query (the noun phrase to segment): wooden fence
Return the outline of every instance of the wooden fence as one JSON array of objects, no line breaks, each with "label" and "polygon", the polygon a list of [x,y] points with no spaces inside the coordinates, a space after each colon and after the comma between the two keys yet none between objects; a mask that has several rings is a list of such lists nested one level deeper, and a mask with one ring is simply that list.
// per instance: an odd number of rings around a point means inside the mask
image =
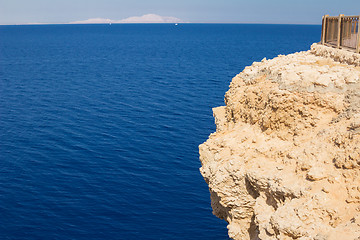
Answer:
[{"label": "wooden fence", "polygon": [[360,30],[359,23],[360,16],[345,16],[342,14],[336,17],[331,17],[327,15],[323,16],[322,23],[322,27],[321,44],[339,48],[343,48],[354,51],[359,54],[360,50]]}]

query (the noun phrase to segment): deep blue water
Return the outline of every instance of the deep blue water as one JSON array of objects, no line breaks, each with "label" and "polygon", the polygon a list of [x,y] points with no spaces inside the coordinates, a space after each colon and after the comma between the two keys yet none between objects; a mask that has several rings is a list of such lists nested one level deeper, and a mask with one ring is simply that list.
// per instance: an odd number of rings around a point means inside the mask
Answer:
[{"label": "deep blue water", "polygon": [[233,76],[242,71],[245,66],[262,59],[309,49],[310,45],[320,39],[320,26],[279,25],[203,24],[147,24],[112,25],[54,25],[32,26],[0,26],[0,239],[227,239],[226,223],[212,215],[208,189],[199,172],[198,145],[206,140],[209,134],[215,130],[211,108],[223,104],[223,97]]}]

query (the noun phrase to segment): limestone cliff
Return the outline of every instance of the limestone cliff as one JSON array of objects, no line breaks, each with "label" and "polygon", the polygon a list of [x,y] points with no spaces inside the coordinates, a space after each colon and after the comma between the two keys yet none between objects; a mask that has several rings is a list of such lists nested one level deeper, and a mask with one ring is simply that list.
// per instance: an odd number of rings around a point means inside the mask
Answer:
[{"label": "limestone cliff", "polygon": [[302,239],[326,240],[353,239],[360,239],[360,55],[342,50],[338,50],[314,44],[311,50],[254,63],[234,78],[225,97],[226,106],[218,107],[213,109],[217,129],[199,148],[202,166],[200,170],[209,187],[213,212],[218,217],[227,221],[229,236],[234,239]]}]

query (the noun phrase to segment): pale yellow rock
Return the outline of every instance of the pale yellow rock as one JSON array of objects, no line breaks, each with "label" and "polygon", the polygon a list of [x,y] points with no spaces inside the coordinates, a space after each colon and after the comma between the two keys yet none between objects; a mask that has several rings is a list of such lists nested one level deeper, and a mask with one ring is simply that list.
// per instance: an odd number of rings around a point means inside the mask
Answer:
[{"label": "pale yellow rock", "polygon": [[324,168],[324,166],[315,166],[314,168],[313,166],[307,174],[307,178],[310,180],[317,181],[323,179],[327,177],[326,172]]},{"label": "pale yellow rock", "polygon": [[234,78],[225,97],[226,106],[218,107],[213,109],[217,130],[199,147],[201,165],[200,171],[209,186],[213,214],[228,222],[228,232],[231,239],[272,240],[283,240],[287,239],[310,240],[360,239],[360,55],[314,44],[311,51],[296,53],[254,63]]},{"label": "pale yellow rock", "polygon": [[215,121],[215,123],[217,127],[217,131],[219,132],[225,130],[226,126],[226,108],[223,106],[219,107],[218,107],[211,109],[213,110],[213,114]]}]

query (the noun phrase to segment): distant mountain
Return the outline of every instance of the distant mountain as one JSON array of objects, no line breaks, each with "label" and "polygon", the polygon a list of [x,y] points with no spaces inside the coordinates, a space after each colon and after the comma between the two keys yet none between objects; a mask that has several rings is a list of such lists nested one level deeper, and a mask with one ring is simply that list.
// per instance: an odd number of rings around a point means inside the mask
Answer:
[{"label": "distant mountain", "polygon": [[90,19],[78,21],[70,22],[70,24],[87,24],[104,23],[110,23],[114,22],[114,21],[110,19],[100,18],[92,18]]},{"label": "distant mountain", "polygon": [[127,18],[120,20],[116,20],[101,18],[94,18],[85,20],[70,22],[70,24],[86,24],[107,23],[182,23],[186,22],[176,17],[162,16],[155,14],[145,14],[147,15],[139,16],[135,16]]}]

